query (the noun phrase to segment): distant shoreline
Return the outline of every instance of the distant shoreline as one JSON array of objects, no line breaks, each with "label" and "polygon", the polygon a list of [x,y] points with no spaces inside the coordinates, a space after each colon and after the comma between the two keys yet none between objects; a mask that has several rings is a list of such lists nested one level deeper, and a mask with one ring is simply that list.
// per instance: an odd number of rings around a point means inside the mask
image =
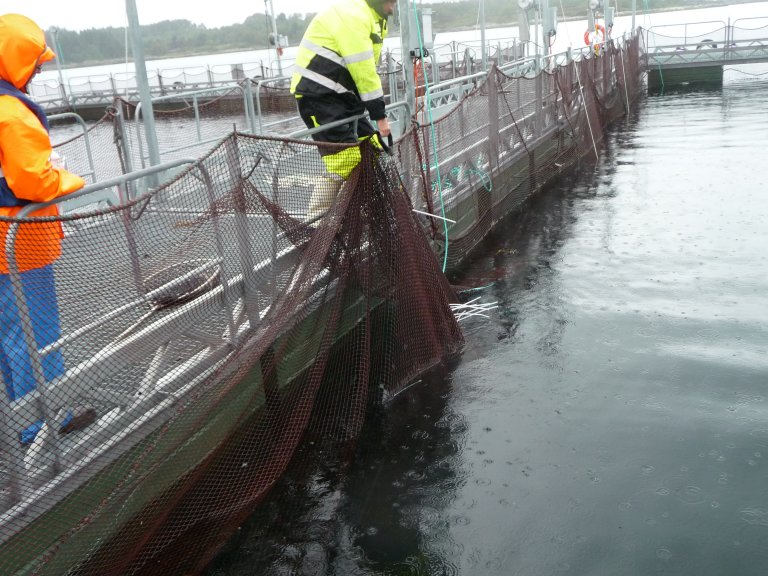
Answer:
[{"label": "distant shoreline", "polygon": [[[667,7],[637,10],[636,15],[640,16],[648,14],[694,10],[739,4],[750,3],[749,1],[736,2],[725,0],[712,0],[714,1],[687,6]],[[120,58],[121,59],[110,59],[86,61],[71,64],[67,63],[60,67],[65,70],[106,65],[112,65],[133,62],[132,58],[128,60]],[[145,61],[202,56],[212,53],[209,48],[205,50],[189,51],[161,55],[145,54]],[[223,54],[247,51],[266,50],[270,47],[251,45],[249,46],[234,46],[216,50],[216,53]],[[478,29],[478,26],[466,26],[462,27],[453,27],[449,29],[433,29],[435,34],[443,34],[449,32],[464,32]],[[518,26],[520,22],[516,20],[508,22],[486,22],[486,28],[491,29]],[[559,22],[569,22],[587,19],[584,15],[571,17],[559,18]],[[631,16],[631,10],[620,10],[615,14],[622,17]],[[399,35],[399,28],[390,28],[390,38]]]}]

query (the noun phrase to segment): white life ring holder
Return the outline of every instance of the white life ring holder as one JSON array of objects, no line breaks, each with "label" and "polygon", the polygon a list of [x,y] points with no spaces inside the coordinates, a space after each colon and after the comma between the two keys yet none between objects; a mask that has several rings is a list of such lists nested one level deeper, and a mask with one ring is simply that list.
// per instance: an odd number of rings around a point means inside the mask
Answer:
[{"label": "white life ring holder", "polygon": [[[605,27],[596,23],[594,30],[587,29],[584,34],[584,40],[586,45],[588,46],[599,43],[604,42],[606,37]],[[599,41],[597,39],[598,34],[601,37]],[[595,42],[592,41],[592,36],[594,36]]]}]

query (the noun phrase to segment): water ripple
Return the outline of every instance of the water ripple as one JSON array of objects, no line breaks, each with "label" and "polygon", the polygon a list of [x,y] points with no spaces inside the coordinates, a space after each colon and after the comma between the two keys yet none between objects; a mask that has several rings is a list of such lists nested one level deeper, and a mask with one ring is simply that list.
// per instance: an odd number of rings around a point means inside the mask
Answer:
[{"label": "water ripple", "polygon": [[748,508],[740,511],[740,516],[743,521],[751,525],[768,526],[768,511],[760,508]]},{"label": "water ripple", "polygon": [[699,486],[687,486],[676,491],[676,495],[679,500],[685,503],[692,504],[699,504],[705,501],[705,497],[703,491]]}]

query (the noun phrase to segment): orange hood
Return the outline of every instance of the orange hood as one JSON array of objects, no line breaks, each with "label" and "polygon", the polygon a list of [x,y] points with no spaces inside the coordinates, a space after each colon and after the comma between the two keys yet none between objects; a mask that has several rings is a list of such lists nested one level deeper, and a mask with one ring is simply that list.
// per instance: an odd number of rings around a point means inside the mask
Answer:
[{"label": "orange hood", "polygon": [[0,79],[7,81],[17,88],[23,90],[33,75],[37,66],[55,58],[54,52],[46,45],[44,33],[36,23],[25,16],[17,14],[5,14],[0,17]]}]

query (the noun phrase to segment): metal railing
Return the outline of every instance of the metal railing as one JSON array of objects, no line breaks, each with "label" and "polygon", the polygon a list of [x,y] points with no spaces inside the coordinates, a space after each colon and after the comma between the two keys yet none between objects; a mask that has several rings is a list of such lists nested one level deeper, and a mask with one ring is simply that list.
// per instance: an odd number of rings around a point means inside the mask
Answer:
[{"label": "metal railing", "polygon": [[731,63],[751,63],[768,62],[768,17],[740,18],[734,22],[714,21],[652,26],[645,33],[648,68],[678,68],[725,65]]},{"label": "metal railing", "polygon": [[97,182],[96,168],[89,138],[87,125],[83,118],[79,115],[74,113],[62,113],[48,116],[49,122],[56,122],[68,120],[74,120],[82,131],[82,135],[88,168],[86,171],[81,171],[79,175],[84,178],[90,177],[92,182]]},{"label": "metal railing", "polygon": [[[248,132],[253,123],[252,101],[249,82],[243,82],[222,87],[202,89],[174,95],[159,96],[152,98],[152,106],[165,102],[176,102],[180,100],[186,105],[190,105],[194,115],[195,138],[186,141],[182,144],[164,148],[161,152],[161,158],[205,145],[214,143],[221,139],[221,133],[211,137],[203,136],[201,117],[201,100],[207,101],[212,98],[219,98],[235,94],[242,103],[242,116],[246,121],[241,131]],[[136,124],[137,136],[136,140],[141,166],[146,167],[149,154],[145,143],[146,139],[142,135],[142,102],[136,106]]]},{"label": "metal railing", "polygon": [[[76,109],[83,106],[108,105],[117,97],[138,101],[139,93],[135,71],[128,72],[113,72],[83,76],[52,77],[44,79],[36,78],[30,83],[30,92],[45,109]],[[270,62],[260,61],[221,65],[210,65],[165,69],[148,70],[148,80],[151,93],[155,96],[170,96],[188,91],[227,87],[247,79],[273,78],[277,75]],[[291,60],[283,60],[290,64]]]},{"label": "metal railing", "polygon": [[[277,279],[282,270],[292,266],[296,258],[296,247],[281,248],[273,244],[273,253],[255,265],[250,257],[252,250],[246,233],[238,232],[236,249],[226,242],[216,224],[211,227],[212,245],[211,258],[149,290],[142,284],[137,265],[133,266],[137,295],[114,302],[113,309],[90,320],[68,321],[69,326],[55,342],[41,349],[37,346],[15,253],[21,222],[9,223],[4,244],[11,286],[18,309],[25,347],[30,360],[36,388],[11,401],[6,393],[0,393],[0,538],[1,544],[127,451],[169,417],[179,400],[208,378],[252,336],[267,311],[263,307],[267,292],[280,289]],[[50,466],[35,471],[25,460],[26,448],[19,443],[19,427],[43,419],[54,431],[61,426],[67,408],[75,398],[93,393],[94,386],[131,365],[135,378],[120,385],[125,389],[109,412],[89,427],[88,434],[65,438],[52,433],[42,447]],[[215,268],[219,279],[217,285],[191,300],[182,300],[172,314],[158,314],[148,319],[146,314],[111,341],[99,342],[98,349],[88,347],[89,357],[73,363],[64,374],[49,382],[44,378],[42,358],[102,331],[116,321],[129,322],[143,311],[156,295],[186,284],[189,275]],[[199,185],[206,189],[211,205],[215,203],[212,178],[204,165],[194,159],[180,159],[92,185],[48,203],[27,205],[17,214],[19,220],[44,207],[81,200],[116,187],[121,206],[130,200],[125,190],[134,182],[183,168],[199,172]],[[213,307],[223,311],[219,341],[208,337],[202,345],[188,351],[182,362],[167,362],[169,343],[186,338],[186,332],[209,321]],[[123,227],[114,222],[117,233],[121,228],[127,244],[132,245],[130,223]],[[152,358],[143,374],[135,373],[137,361]],[[265,286],[249,284],[256,275],[267,280]],[[165,203],[153,209],[160,214],[174,208]],[[225,260],[235,267],[227,277]],[[248,224],[235,216],[235,221],[240,228]]]},{"label": "metal railing", "polygon": [[[295,136],[296,126],[304,126],[298,114],[275,113],[265,106],[265,88],[286,85],[290,77],[285,76],[267,79],[248,80],[221,87],[183,92],[152,98],[153,105],[178,101],[189,110],[189,116],[183,120],[192,130],[186,132],[183,141],[178,138],[178,130],[173,129],[157,134],[160,159],[165,162],[181,155],[201,154],[232,130],[232,123],[215,128],[203,113],[203,105],[215,98],[229,98],[232,103],[228,114],[234,113],[235,128],[245,133],[283,135],[286,131]],[[450,112],[458,103],[486,77],[486,72],[478,71],[471,74],[432,83],[421,102],[428,104],[431,117],[435,120]],[[141,120],[143,107],[140,103],[135,109],[135,121],[129,121],[119,113],[113,118],[121,141],[121,153],[125,169],[129,171],[147,166],[149,158],[145,129]],[[519,77],[533,77],[542,70],[550,70],[591,55],[591,47],[585,47],[545,56],[534,56],[516,59],[498,68],[507,75]],[[410,110],[404,96],[397,91],[389,96],[393,102],[386,107],[394,138],[399,138],[409,126],[415,111]],[[281,90],[277,97],[288,99],[286,103],[293,104],[293,97],[285,90]],[[91,159],[88,172],[96,179],[97,169]]]}]

